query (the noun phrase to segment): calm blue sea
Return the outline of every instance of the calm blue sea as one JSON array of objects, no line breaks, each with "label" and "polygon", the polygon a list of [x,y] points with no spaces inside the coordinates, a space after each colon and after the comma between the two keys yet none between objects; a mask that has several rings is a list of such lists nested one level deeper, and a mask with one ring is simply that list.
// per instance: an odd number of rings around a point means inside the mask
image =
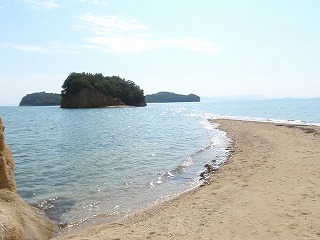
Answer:
[{"label": "calm blue sea", "polygon": [[207,118],[224,118],[289,123],[320,125],[320,99],[300,100],[286,99],[281,100],[253,101],[150,104],[146,107],[140,108],[67,109],[56,107],[0,107],[0,114],[6,126],[5,135],[7,143],[11,148],[15,159],[16,167],[15,175],[20,195],[29,203],[40,208],[52,219],[65,226],[70,226],[92,219],[113,220],[198,186],[201,182],[199,175],[207,163],[218,166],[225,161],[228,153],[226,149],[229,141],[224,132],[216,129],[217,126],[208,122]]}]

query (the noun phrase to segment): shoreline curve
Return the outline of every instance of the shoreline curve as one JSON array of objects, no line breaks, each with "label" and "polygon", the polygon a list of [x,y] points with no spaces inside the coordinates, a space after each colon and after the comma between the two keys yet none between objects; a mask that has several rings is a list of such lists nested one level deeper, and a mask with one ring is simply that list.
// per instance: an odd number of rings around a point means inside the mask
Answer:
[{"label": "shoreline curve", "polygon": [[163,203],[120,221],[108,224],[97,225],[79,232],[67,235],[59,236],[58,239],[184,239],[314,239],[320,238],[320,190],[318,186],[320,179],[320,127],[228,120],[211,120],[220,125],[219,128],[232,136],[234,140],[230,157],[224,165],[213,175],[205,186],[181,195],[174,199]]}]

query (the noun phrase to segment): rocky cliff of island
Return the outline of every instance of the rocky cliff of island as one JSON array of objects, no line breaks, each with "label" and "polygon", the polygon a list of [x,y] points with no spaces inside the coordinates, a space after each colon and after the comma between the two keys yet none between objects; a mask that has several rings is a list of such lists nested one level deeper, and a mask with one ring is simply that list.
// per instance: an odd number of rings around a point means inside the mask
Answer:
[{"label": "rocky cliff of island", "polygon": [[120,99],[111,97],[111,96],[106,95],[94,89],[84,88],[79,91],[79,92],[65,96],[62,98],[61,105],[62,108],[99,108],[103,107],[120,105],[124,105],[124,104]]},{"label": "rocky cliff of island", "polygon": [[71,73],[64,82],[62,86],[63,89],[61,93],[61,108],[96,108],[120,105],[137,106],[146,106],[146,104],[143,90],[133,82],[129,80],[122,79],[116,76],[109,77],[105,77],[101,74],[81,73]]},{"label": "rocky cliff of island", "polygon": [[16,185],[14,175],[15,166],[12,154],[4,139],[4,126],[0,117],[0,235],[1,239],[42,239],[51,239],[57,229],[55,227],[53,223],[43,216],[43,214],[37,209],[29,205],[22,200],[17,193]]}]

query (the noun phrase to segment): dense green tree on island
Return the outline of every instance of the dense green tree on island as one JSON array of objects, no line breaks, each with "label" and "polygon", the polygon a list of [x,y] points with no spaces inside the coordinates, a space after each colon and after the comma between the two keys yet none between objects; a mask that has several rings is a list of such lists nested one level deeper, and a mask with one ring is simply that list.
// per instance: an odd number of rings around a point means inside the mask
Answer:
[{"label": "dense green tree on island", "polygon": [[61,96],[60,94],[52,93],[41,92],[38,92],[34,93],[28,94],[21,99],[19,106],[56,106],[60,105],[61,100]]},{"label": "dense green tree on island", "polygon": [[175,102],[200,102],[200,97],[194,94],[185,95],[173,93],[171,92],[159,92],[155,94],[146,95],[146,102],[151,103],[156,103]]},{"label": "dense green tree on island", "polygon": [[123,104],[131,106],[144,106],[147,104],[145,102],[144,91],[132,81],[123,79],[117,76],[105,77],[100,73],[99,74],[83,73],[71,73],[64,82],[62,86],[63,89],[61,93],[62,97],[62,103],[64,100],[64,98],[75,96],[84,89],[94,90],[99,92],[106,96],[116,99],[120,100]]}]

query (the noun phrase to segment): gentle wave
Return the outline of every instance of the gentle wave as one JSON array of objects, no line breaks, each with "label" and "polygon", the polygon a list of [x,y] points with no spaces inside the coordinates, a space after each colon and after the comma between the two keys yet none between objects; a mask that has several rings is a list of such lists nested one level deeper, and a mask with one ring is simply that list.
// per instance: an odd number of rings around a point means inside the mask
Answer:
[{"label": "gentle wave", "polygon": [[217,124],[211,123],[207,119],[228,119],[270,122],[282,124],[315,125],[320,126],[319,100],[297,101],[260,101],[250,102],[151,104],[147,108],[66,110],[58,108],[32,107],[22,108],[14,107],[0,108],[0,112],[6,125],[6,139],[13,151],[16,163],[16,179],[20,195],[29,203],[43,209],[49,217],[60,223],[62,227],[75,226],[98,219],[113,219],[121,217],[157,203],[200,185],[206,176],[203,172],[214,170],[222,164],[228,153],[227,145],[229,141],[225,133],[216,129]]},{"label": "gentle wave", "polygon": [[316,126],[320,126],[320,123],[316,122],[310,122],[302,120],[288,119],[277,119],[263,118],[245,117],[232,116],[220,115],[211,115],[211,119],[218,119],[235,120],[246,121],[263,122],[280,124],[295,125]]}]

